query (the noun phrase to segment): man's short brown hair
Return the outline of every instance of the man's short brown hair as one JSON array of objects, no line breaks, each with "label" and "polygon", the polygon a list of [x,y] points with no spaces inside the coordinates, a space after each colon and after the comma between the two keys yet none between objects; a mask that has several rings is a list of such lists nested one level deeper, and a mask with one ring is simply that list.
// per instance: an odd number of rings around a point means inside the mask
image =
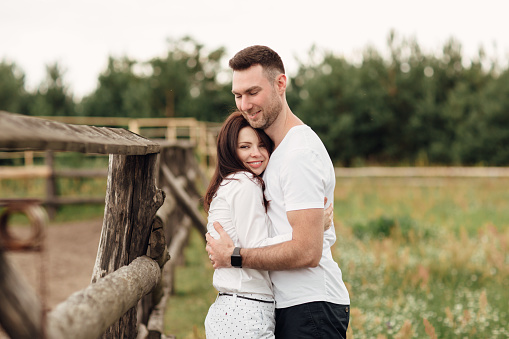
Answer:
[{"label": "man's short brown hair", "polygon": [[278,74],[285,74],[285,71],[283,63],[279,55],[275,51],[268,47],[259,45],[255,45],[246,48],[240,51],[229,61],[229,65],[232,70],[237,71],[245,70],[255,65],[261,65],[268,79],[274,80]]}]

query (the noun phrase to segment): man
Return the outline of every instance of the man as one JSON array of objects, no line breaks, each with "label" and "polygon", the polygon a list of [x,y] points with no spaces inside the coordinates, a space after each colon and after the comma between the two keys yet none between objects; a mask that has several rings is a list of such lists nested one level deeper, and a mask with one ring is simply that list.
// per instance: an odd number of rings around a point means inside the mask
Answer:
[{"label": "man", "polygon": [[213,224],[220,235],[220,239],[214,239],[208,234],[206,247],[214,267],[240,267],[269,270],[276,301],[276,338],[345,338],[349,320],[349,294],[343,282],[341,270],[332,258],[330,249],[336,240],[334,226],[324,232],[323,225],[323,196],[333,202],[335,182],[334,168],[326,149],[317,135],[296,116],[292,112],[286,101],[287,80],[283,64],[278,54],[266,46],[251,46],[239,52],[228,63],[233,70],[232,90],[237,106],[252,127],[262,129],[274,140],[275,148],[263,177],[266,185],[266,197],[270,202],[267,213],[272,225],[270,232],[273,236],[293,231],[292,241],[261,248],[235,248],[231,240],[218,223]]}]

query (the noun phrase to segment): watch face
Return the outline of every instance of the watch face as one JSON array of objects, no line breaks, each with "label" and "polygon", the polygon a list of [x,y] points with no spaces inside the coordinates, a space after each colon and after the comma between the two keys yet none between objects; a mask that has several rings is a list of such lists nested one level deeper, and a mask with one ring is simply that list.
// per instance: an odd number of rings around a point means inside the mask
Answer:
[{"label": "watch face", "polygon": [[240,255],[238,256],[231,256],[231,265],[234,267],[241,267],[242,263],[242,259]]}]

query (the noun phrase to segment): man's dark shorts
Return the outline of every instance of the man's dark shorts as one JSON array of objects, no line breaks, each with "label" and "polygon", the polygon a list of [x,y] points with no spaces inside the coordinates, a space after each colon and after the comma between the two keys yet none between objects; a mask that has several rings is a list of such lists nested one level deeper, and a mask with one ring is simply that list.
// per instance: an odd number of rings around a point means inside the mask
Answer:
[{"label": "man's dark shorts", "polygon": [[337,339],[346,338],[346,333],[349,323],[350,305],[342,305],[325,302],[311,302],[286,308],[276,309],[276,326],[275,335],[277,339],[318,338],[330,338]]}]

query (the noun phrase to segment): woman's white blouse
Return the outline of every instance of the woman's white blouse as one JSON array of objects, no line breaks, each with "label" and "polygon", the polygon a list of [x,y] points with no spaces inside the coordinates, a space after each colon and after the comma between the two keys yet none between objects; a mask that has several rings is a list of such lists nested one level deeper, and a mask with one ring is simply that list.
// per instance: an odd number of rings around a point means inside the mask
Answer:
[{"label": "woman's white blouse", "polygon": [[[263,205],[263,195],[261,187],[249,172],[238,172],[228,176],[221,184],[210,205],[207,228],[212,237],[217,239],[219,235],[213,227],[213,222],[218,221],[231,238],[236,247],[247,248],[261,247],[286,241],[292,240],[292,233],[283,234],[273,238],[268,238],[269,230],[269,221]],[[256,293],[272,295],[272,285],[267,271],[243,268],[222,268],[214,270],[213,285],[219,292],[242,293]]]}]

